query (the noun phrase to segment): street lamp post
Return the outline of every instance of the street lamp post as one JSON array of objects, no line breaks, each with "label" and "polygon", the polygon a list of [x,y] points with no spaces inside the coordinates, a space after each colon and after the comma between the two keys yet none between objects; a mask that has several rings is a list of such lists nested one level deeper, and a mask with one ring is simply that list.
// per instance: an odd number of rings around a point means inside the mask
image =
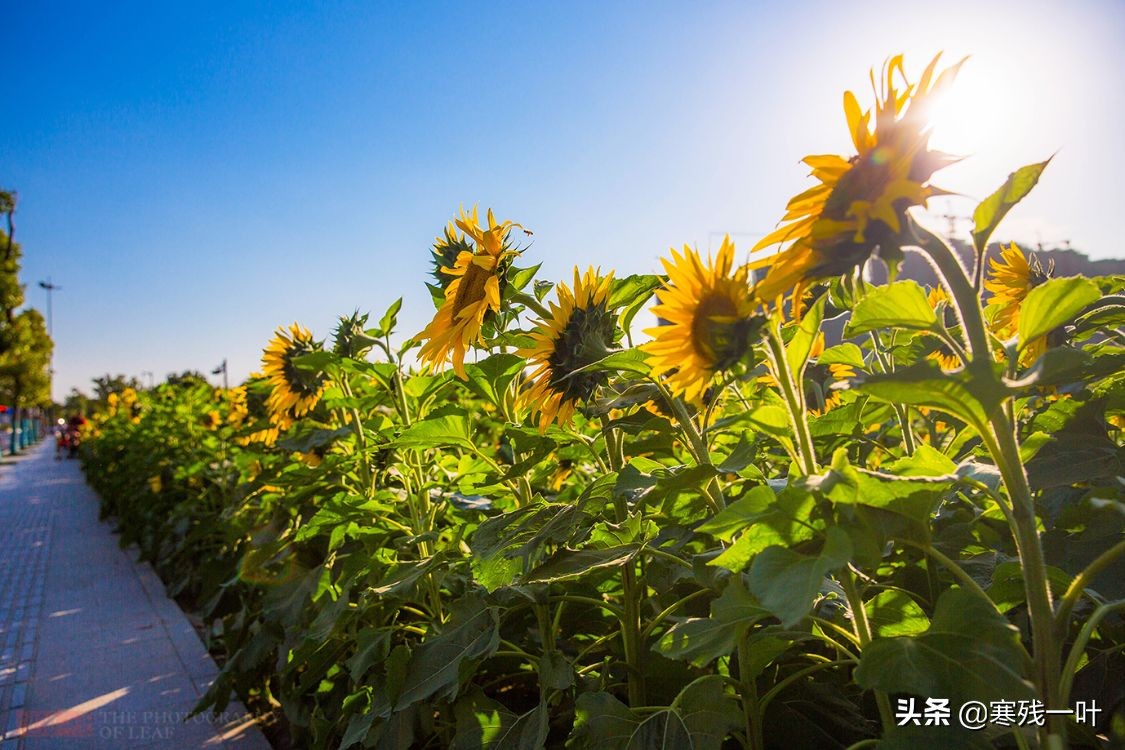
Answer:
[{"label": "street lamp post", "polygon": [[227,361],[225,358],[220,365],[212,371],[213,376],[221,373],[223,377],[223,386],[224,390],[229,389],[228,380]]},{"label": "street lamp post", "polygon": [[47,321],[48,335],[53,337],[52,293],[63,288],[52,283],[49,276],[46,281],[42,281],[38,282],[40,287],[46,290],[47,294]]},{"label": "street lamp post", "polygon": [[[61,286],[52,283],[50,275],[46,281],[42,281],[38,282],[40,287],[47,291],[47,321],[48,335],[51,340],[51,349],[48,366],[49,387],[53,392],[53,358],[54,350],[53,327],[53,309],[52,300],[54,291],[61,290]],[[53,396],[51,400],[53,403]]]}]

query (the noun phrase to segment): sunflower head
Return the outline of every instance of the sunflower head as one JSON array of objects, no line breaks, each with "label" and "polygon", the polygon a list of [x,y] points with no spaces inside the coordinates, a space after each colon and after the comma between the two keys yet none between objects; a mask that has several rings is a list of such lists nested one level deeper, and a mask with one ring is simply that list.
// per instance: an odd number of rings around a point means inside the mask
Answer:
[{"label": "sunflower head", "polygon": [[991,294],[990,304],[995,310],[994,327],[1000,336],[1013,336],[1018,328],[1019,310],[1028,293],[1034,288],[1050,278],[1053,270],[1050,266],[1045,269],[1033,253],[1030,262],[1016,243],[1012,243],[1006,248],[1001,248],[1000,259],[990,258],[988,276],[983,285]]},{"label": "sunflower head", "polygon": [[293,361],[299,356],[322,350],[321,343],[313,340],[311,332],[295,323],[287,330],[280,327],[263,353],[263,372],[272,389],[265,405],[271,414],[282,415],[292,418],[300,417],[309,412],[319,400],[326,386],[326,379],[323,373],[298,368]]},{"label": "sunflower head", "polygon": [[747,269],[743,267],[732,273],[734,246],[728,235],[723,241],[717,257],[704,262],[697,251],[685,245],[682,255],[671,249],[671,259],[661,259],[669,279],[656,294],[659,303],[651,309],[664,324],[646,331],[654,339],[643,346],[654,375],[669,373],[668,382],[674,392],[693,402],[698,401],[714,375],[728,369],[744,358],[761,328],[764,318],[755,314],[747,283]]},{"label": "sunflower head", "polygon": [[940,54],[931,61],[915,85],[906,78],[901,54],[886,63],[878,80],[872,70],[871,80],[875,96],[875,109],[864,111],[851,91],[844,93],[844,107],[847,123],[856,153],[848,158],[835,155],[812,155],[803,159],[819,183],[790,200],[781,226],[761,240],[753,250],[781,243],[791,243],[777,255],[755,263],[755,267],[770,267],[769,273],[755,288],[756,297],[769,303],[797,284],[835,276],[861,265],[877,251],[888,262],[897,263],[901,252],[897,240],[907,208],[925,205],[929,197],[943,193],[928,183],[933,173],[954,159],[929,149],[929,112],[935,96],[953,82],[961,62],[934,76]]},{"label": "sunflower head", "polygon": [[213,431],[217,429],[222,422],[222,416],[218,410],[210,410],[202,417],[202,426],[209,431]]},{"label": "sunflower head", "polygon": [[464,359],[469,348],[484,341],[483,326],[500,310],[503,277],[512,260],[518,253],[509,242],[509,234],[518,224],[508,221],[497,223],[490,209],[487,216],[488,228],[480,226],[476,208],[470,213],[463,210],[453,226],[464,232],[465,249],[460,249],[453,263],[440,269],[446,279],[441,300],[434,318],[418,338],[426,340],[419,353],[420,362],[431,370],[451,360],[455,371],[460,377],[465,378]]},{"label": "sunflower head", "polygon": [[350,316],[345,317],[341,316],[334,332],[334,339],[333,352],[341,356],[352,359],[363,359],[375,344],[377,342],[365,333],[369,315],[361,314],[357,310]]},{"label": "sunflower head", "polygon": [[474,253],[475,248],[471,241],[457,227],[455,221],[450,221],[444,231],[442,236],[436,238],[432,247],[432,268],[431,273],[439,290],[444,292],[453,278],[442,270],[454,267],[459,256],[462,252]]},{"label": "sunflower head", "polygon": [[619,338],[616,317],[607,304],[613,273],[603,276],[591,267],[583,274],[575,267],[573,289],[562,283],[556,285],[557,302],[550,302],[551,317],[538,321],[531,337],[534,344],[517,352],[528,359],[531,370],[528,388],[520,395],[520,404],[531,408],[538,413],[540,430],[544,432],[553,420],[564,426],[568,423],[579,403],[591,398],[598,387],[608,381],[608,373],[601,371],[583,371],[584,368],[605,358]]},{"label": "sunflower head", "polygon": [[[1031,290],[1051,278],[1053,274],[1053,264],[1045,267],[1033,253],[1029,260],[1015,243],[1011,243],[1008,248],[1001,248],[1000,260],[990,259],[988,276],[983,285],[992,294],[989,307],[993,314],[992,327],[998,336],[1009,339],[1018,331],[1020,310],[1025,299]],[[1045,352],[1047,347],[1047,337],[1045,336],[1027,343],[1020,358],[1021,363],[1030,364]]]}]

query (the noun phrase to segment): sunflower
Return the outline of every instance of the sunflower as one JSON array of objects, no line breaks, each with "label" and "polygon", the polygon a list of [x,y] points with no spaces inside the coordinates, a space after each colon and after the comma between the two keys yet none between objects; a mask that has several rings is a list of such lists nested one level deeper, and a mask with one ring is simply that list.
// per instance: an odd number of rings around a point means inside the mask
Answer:
[{"label": "sunflower", "polygon": [[558,303],[550,302],[551,318],[538,321],[532,334],[533,344],[517,353],[527,358],[532,369],[529,379],[530,385],[520,396],[519,405],[532,407],[539,415],[539,430],[544,432],[553,420],[564,426],[569,422],[579,402],[590,398],[598,387],[607,381],[607,372],[580,371],[585,367],[599,361],[608,355],[618,336],[615,317],[608,307],[608,297],[613,273],[603,276],[590,267],[583,275],[575,267],[573,290],[561,282],[555,288]]},{"label": "sunflower", "polygon": [[431,322],[418,337],[426,340],[419,353],[420,362],[431,370],[452,359],[453,369],[465,380],[464,358],[468,348],[483,341],[482,328],[487,315],[500,311],[501,279],[505,266],[516,253],[507,242],[509,231],[516,225],[509,221],[497,224],[490,209],[487,216],[488,228],[480,227],[476,207],[470,214],[463,211],[455,223],[475,245],[475,250],[461,249],[460,239],[450,246],[459,248],[452,266],[441,266],[440,273],[453,278],[444,289],[444,298]]},{"label": "sunflower", "polygon": [[228,423],[234,427],[238,427],[246,420],[249,414],[247,399],[247,392],[245,386],[239,386],[227,392],[229,406],[229,410],[227,419]]},{"label": "sunflower", "polygon": [[294,322],[288,331],[280,327],[263,354],[263,372],[272,389],[265,405],[272,414],[296,418],[308,413],[319,400],[326,386],[326,379],[322,373],[300,369],[292,362],[295,357],[321,350],[321,344],[313,340],[311,332]]},{"label": "sunflower", "polygon": [[440,289],[443,293],[452,281],[451,275],[442,270],[455,267],[458,258],[462,252],[474,253],[474,246],[458,228],[455,222],[451,220],[444,231],[443,236],[435,238],[432,250],[432,268],[431,273]]},{"label": "sunflower", "polygon": [[[940,342],[935,349],[926,355],[926,359],[935,362],[944,370],[954,370],[962,366],[962,361],[959,355],[943,342]],[[939,310],[939,306],[944,305],[944,321],[947,326],[955,324],[955,315],[951,309],[952,302],[948,294],[942,286],[935,286],[927,293],[927,301],[936,314]]]},{"label": "sunflower", "polygon": [[896,56],[884,65],[881,91],[877,86],[873,69],[871,75],[876,101],[875,111],[863,111],[852,91],[844,94],[844,109],[850,134],[857,153],[849,158],[836,155],[810,155],[803,160],[820,183],[790,199],[782,226],[759,241],[753,251],[781,243],[791,243],[778,254],[753,264],[754,269],[769,266],[769,273],[753,290],[760,301],[769,302],[804,283],[839,275],[864,263],[878,247],[885,258],[895,259],[899,249],[894,237],[902,230],[902,217],[907,208],[926,204],[929,197],[944,193],[927,183],[932,174],[953,161],[951,157],[929,150],[928,112],[934,97],[953,81],[961,62],[933,77],[940,54],[930,62],[916,86],[906,79],[902,55]]},{"label": "sunflower", "polygon": [[742,359],[749,349],[755,321],[745,266],[732,273],[734,246],[728,235],[723,241],[716,258],[703,263],[698,252],[685,245],[682,255],[671,249],[671,259],[661,259],[669,279],[656,294],[659,303],[652,308],[653,313],[668,323],[645,331],[654,339],[643,346],[654,376],[670,372],[668,383],[672,390],[692,402],[698,402],[714,375],[728,369]]},{"label": "sunflower", "polygon": [[210,431],[216,430],[222,422],[222,418],[220,412],[217,410],[211,410],[206,414],[204,415],[201,421],[204,428]]},{"label": "sunflower", "polygon": [[[983,285],[992,295],[988,306],[994,310],[992,326],[998,336],[1009,338],[1017,333],[1021,306],[1029,291],[1049,279],[1051,274],[1051,268],[1045,269],[1034,255],[1030,262],[1014,242],[1006,248],[1001,247],[1000,259],[990,258],[988,276]],[[1035,341],[1027,343],[1024,357],[1025,361],[1034,361],[1046,350],[1046,337],[1041,337]]]}]

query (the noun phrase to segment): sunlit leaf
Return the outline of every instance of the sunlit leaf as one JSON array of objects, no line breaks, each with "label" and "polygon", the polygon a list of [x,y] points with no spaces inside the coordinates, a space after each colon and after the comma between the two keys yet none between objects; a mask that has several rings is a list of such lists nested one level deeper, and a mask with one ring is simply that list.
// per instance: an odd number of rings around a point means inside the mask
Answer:
[{"label": "sunlit leaf", "polygon": [[1011,173],[1003,185],[980,203],[973,213],[974,227],[972,234],[974,245],[979,255],[982,255],[990,237],[1005,215],[1032,190],[1051,159],[1045,161],[1025,166]]},{"label": "sunlit leaf", "polygon": [[1096,283],[1081,277],[1068,277],[1049,280],[1032,289],[1021,304],[1018,325],[1020,348],[1026,348],[1029,343],[1071,320],[1101,296]]},{"label": "sunlit leaf", "polygon": [[856,306],[845,330],[845,336],[850,337],[876,330],[888,328],[900,328],[912,330],[929,330],[937,324],[936,316],[927,299],[925,291],[915,281],[905,280],[872,289]]}]

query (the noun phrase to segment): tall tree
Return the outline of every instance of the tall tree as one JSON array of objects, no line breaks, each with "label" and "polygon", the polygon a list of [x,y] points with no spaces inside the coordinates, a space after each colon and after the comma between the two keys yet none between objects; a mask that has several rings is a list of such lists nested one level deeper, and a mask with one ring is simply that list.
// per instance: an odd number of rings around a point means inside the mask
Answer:
[{"label": "tall tree", "polygon": [[6,229],[0,229],[0,397],[10,404],[12,409],[12,451],[17,450],[16,429],[20,424],[21,412],[25,407],[46,406],[50,405],[50,363],[53,344],[48,334],[42,314],[33,309],[19,310],[24,303],[24,288],[19,279],[22,254],[20,246],[14,239],[14,216],[17,200],[16,193],[0,188],[0,214],[4,214]]},{"label": "tall tree", "polygon": [[6,218],[6,231],[0,229],[0,317],[0,354],[8,347],[10,331],[13,325],[16,311],[24,303],[24,288],[19,279],[21,248],[14,240],[14,214],[16,207],[16,193],[0,189],[0,211]]}]

